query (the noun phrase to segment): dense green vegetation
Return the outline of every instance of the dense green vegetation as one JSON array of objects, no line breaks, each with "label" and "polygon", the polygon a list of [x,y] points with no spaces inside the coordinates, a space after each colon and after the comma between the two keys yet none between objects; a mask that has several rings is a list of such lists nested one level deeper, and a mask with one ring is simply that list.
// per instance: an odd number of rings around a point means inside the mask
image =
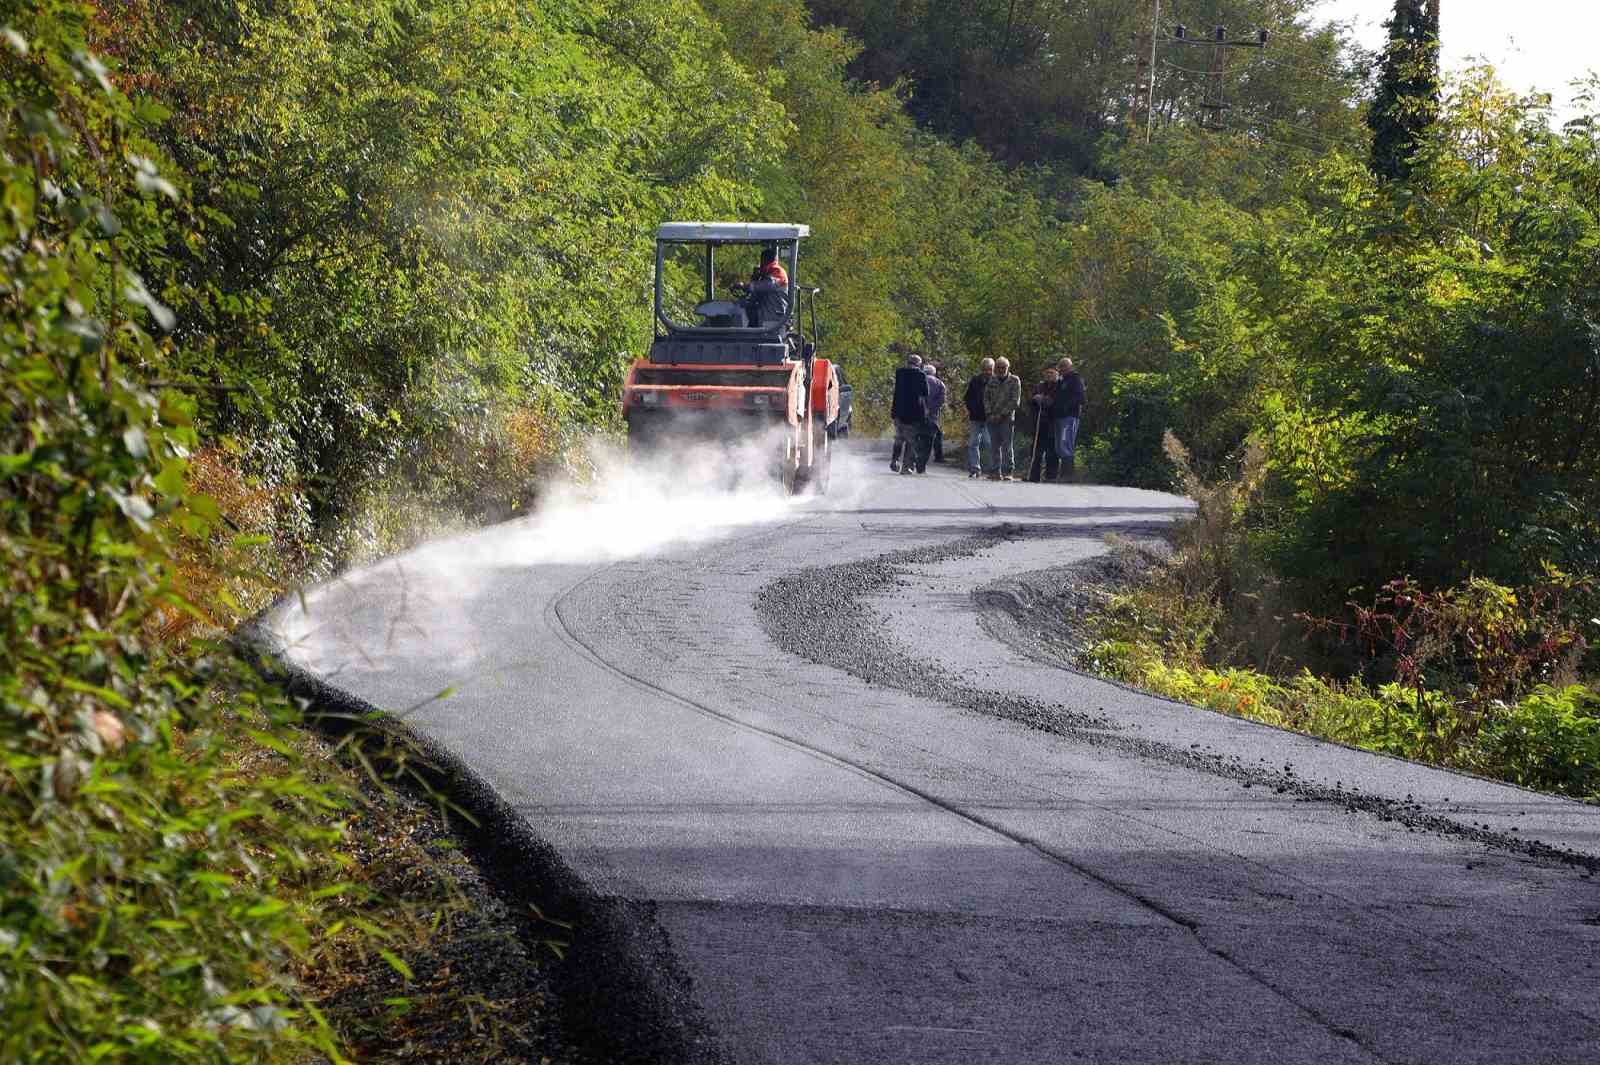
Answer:
[{"label": "dense green vegetation", "polygon": [[[13,12],[0,39],[4,274],[0,337],[0,774],[0,1056],[9,1061],[168,1060],[188,1054],[222,1060],[283,1039],[332,1049],[332,1036],[300,1000],[287,971],[335,919],[316,893],[338,883],[338,789],[309,776],[274,732],[294,716],[282,698],[239,675],[230,658],[201,644],[162,639],[175,614],[202,613],[174,580],[180,558],[217,531],[222,518],[213,499],[189,490],[186,459],[200,443],[189,398],[153,384],[174,362],[168,245],[182,200],[181,180],[145,131],[158,112],[116,90],[101,62],[85,50],[77,9],[48,3],[30,15]],[[233,755],[253,735],[264,758],[250,766]]]},{"label": "dense green vegetation", "polygon": [[1173,553],[1150,566],[1151,577],[1116,598],[1089,623],[1091,647],[1080,655],[1080,664],[1187,702],[1385,753],[1456,767],[1579,798],[1600,800],[1600,703],[1587,638],[1595,629],[1593,577],[1569,575],[1546,563],[1538,577],[1517,589],[1475,575],[1453,586],[1432,589],[1409,577],[1389,582],[1370,599],[1328,618],[1294,613],[1295,598],[1261,552],[1260,496],[1271,474],[1265,449],[1248,447],[1240,477],[1208,485],[1195,474],[1187,451],[1169,432],[1164,448],[1198,507],[1195,519],[1179,528]]},{"label": "dense green vegetation", "polygon": [[1508,95],[1486,71],[1433,92],[1433,74],[1357,55],[1334,30],[1308,28],[1309,0],[1219,0],[1196,14],[1240,39],[1269,28],[1266,49],[1155,42],[1139,5],[907,0],[362,0],[38,0],[0,3],[0,284],[0,694],[5,764],[0,776],[0,1056],[21,1060],[271,1056],[338,1042],[291,977],[351,905],[335,849],[350,797],[305,764],[283,738],[296,715],[206,642],[281,588],[443,526],[499,518],[533,504],[545,476],[583,463],[581,440],[614,429],[617,379],[648,338],[650,233],[665,218],[792,219],[814,227],[801,272],[824,286],[826,349],[854,371],[863,424],[878,418],[897,352],[921,349],[958,381],[984,355],[1007,355],[1030,382],[1044,362],[1073,355],[1090,388],[1083,438],[1092,477],[1188,491],[1204,504],[1164,582],[1122,603],[1097,654],[1108,669],[1212,705],[1586,796],[1596,793],[1595,627],[1600,500],[1600,138],[1587,118],[1557,130],[1542,102]]}]

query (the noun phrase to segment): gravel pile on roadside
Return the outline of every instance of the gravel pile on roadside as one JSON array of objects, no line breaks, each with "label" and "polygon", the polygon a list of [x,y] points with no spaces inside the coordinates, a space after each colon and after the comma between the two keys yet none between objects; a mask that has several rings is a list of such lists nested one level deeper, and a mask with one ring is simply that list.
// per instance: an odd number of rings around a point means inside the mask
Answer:
[{"label": "gravel pile on roadside", "polygon": [[1105,718],[1015,693],[973,687],[938,664],[912,656],[910,650],[883,633],[881,625],[861,601],[907,580],[910,567],[968,557],[1023,534],[1016,526],[1001,527],[934,547],[894,552],[872,559],[809,570],[779,579],[763,587],[757,595],[757,612],[768,635],[783,648],[875,684],[1058,733],[1114,728]]},{"label": "gravel pile on roadside", "polygon": [[1009,576],[975,590],[972,597],[980,611],[980,624],[991,636],[1036,659],[1055,664],[1072,664],[1089,645],[1086,622],[1106,607],[1114,596],[1128,589],[1151,572],[1170,551],[1169,543],[1160,537],[1116,537],[1110,552],[1066,565]]}]

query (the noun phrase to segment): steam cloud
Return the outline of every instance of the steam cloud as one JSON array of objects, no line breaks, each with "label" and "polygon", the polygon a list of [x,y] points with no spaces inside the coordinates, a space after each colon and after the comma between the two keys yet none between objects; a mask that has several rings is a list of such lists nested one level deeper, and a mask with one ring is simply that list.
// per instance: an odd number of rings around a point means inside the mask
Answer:
[{"label": "steam cloud", "polygon": [[[482,660],[491,649],[484,636],[509,624],[527,624],[496,599],[507,586],[520,583],[517,572],[539,567],[579,567],[643,557],[710,541],[793,517],[819,497],[788,498],[782,493],[771,464],[780,444],[775,436],[735,445],[701,444],[638,456],[595,444],[593,484],[556,486],[531,515],[477,532],[431,542],[308,591],[302,600],[291,600],[273,620],[279,636],[298,662],[325,676],[348,670],[382,671],[386,660],[405,659],[412,667],[432,665],[449,674]],[[849,474],[854,463],[836,450],[833,490],[821,505],[834,506],[860,478]],[[540,605],[528,602],[525,609],[537,613]]]}]

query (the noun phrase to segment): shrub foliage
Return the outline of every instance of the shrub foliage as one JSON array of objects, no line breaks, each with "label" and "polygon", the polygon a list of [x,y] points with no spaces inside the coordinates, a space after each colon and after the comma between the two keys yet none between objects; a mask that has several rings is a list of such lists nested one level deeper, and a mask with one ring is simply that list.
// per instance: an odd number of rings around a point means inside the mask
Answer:
[{"label": "shrub foliage", "polygon": [[[170,265],[163,254],[182,210],[184,184],[145,132],[160,113],[123,95],[85,44],[83,8],[49,1],[12,19],[0,40],[0,198],[0,633],[0,1059],[17,1062],[235,1060],[265,1055],[269,1046],[308,1043],[337,1056],[332,1037],[286,976],[290,959],[330,931],[318,893],[339,894],[337,791],[300,771],[277,732],[294,715],[282,700],[238,675],[229,658],[201,641],[162,641],[163,612],[204,613],[176,580],[179,541],[208,541],[220,520],[215,502],[188,487],[188,463],[198,444],[192,400],[157,383],[173,363],[174,314],[162,300]],[[264,752],[253,768],[236,756],[241,744]]]}]

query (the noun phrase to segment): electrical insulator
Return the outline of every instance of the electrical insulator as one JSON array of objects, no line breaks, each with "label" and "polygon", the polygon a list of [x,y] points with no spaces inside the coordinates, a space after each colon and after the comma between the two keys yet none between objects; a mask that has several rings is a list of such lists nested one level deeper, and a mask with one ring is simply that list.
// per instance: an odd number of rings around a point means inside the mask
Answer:
[{"label": "electrical insulator", "polygon": [[1226,32],[1225,27],[1220,25],[1215,27],[1214,38],[1218,43],[1225,41],[1226,37]]},{"label": "electrical insulator", "polygon": [[1269,29],[1263,28],[1258,31],[1258,44],[1263,47],[1267,45],[1270,36]]},{"label": "electrical insulator", "polygon": [[1174,35],[1175,39],[1181,41],[1186,40],[1187,32],[1187,27],[1183,24],[1178,24],[1174,30]]}]

